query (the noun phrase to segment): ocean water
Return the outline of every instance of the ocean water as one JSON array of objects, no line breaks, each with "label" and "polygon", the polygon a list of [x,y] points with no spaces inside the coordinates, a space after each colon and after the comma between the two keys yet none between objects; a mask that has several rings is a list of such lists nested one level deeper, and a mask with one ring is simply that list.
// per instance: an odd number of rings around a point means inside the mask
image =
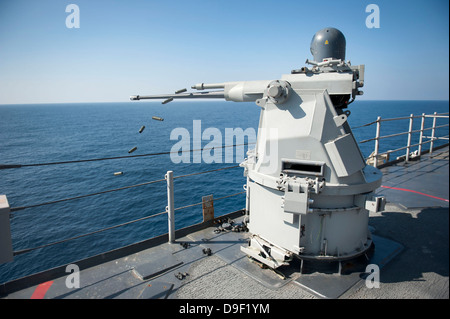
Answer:
[{"label": "ocean water", "polygon": [[[171,132],[183,132],[194,136],[194,120],[201,120],[202,147],[211,146],[209,133],[215,133],[225,145],[225,128],[258,129],[259,109],[254,103],[195,101],[182,102],[176,101],[165,105],[155,102],[14,105],[0,105],[0,164],[31,164],[126,156],[131,148],[138,147],[131,155],[168,152],[180,137],[170,138]],[[225,163],[225,152],[230,152],[231,148],[222,150],[221,163],[194,162],[196,152],[189,153],[190,163],[174,163],[168,154],[164,155],[53,165],[49,165],[0,170],[0,194],[6,194],[11,207],[25,206],[98,192],[162,179],[169,169],[177,176],[238,165],[241,159],[237,156],[232,163]],[[166,183],[162,182],[89,197],[21,210],[13,213],[11,228],[14,251],[32,248],[120,224],[164,211],[167,204]],[[12,263],[0,265],[0,283],[4,282],[150,238],[167,232],[167,215],[163,215],[92,235],[18,255]],[[240,167],[182,178],[174,180],[175,208],[200,202],[203,196],[213,194],[214,198],[242,192],[246,181]],[[449,101],[357,101],[350,105],[349,126],[354,127],[374,121],[378,115],[382,118],[449,112]],[[202,221],[201,205],[175,211],[176,229]],[[240,209],[245,207],[245,196],[241,194],[214,202],[216,216]],[[381,135],[408,130],[409,120],[382,123]],[[408,137],[403,135],[381,143],[380,152],[404,146]],[[375,137],[375,125],[354,129],[356,141]],[[373,150],[374,142],[359,145],[366,158]],[[448,135],[448,127],[439,130],[439,135]],[[151,116],[163,117],[165,121],[154,121]],[[414,129],[420,128],[420,120],[415,120]],[[417,143],[418,133],[413,135],[413,143]],[[244,143],[254,143],[254,138],[248,138]],[[144,125],[146,130],[139,134],[139,128]],[[438,120],[438,126],[449,121]],[[244,154],[252,145],[243,147]],[[113,174],[120,171],[124,174],[119,176]],[[431,118],[426,125],[431,126]],[[444,143],[439,140],[435,145]]]}]

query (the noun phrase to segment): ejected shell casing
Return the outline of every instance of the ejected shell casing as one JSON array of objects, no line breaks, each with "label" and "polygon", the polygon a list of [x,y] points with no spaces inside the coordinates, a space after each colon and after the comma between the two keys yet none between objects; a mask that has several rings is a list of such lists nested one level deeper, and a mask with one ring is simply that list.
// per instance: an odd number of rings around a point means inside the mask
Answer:
[{"label": "ejected shell casing", "polygon": [[152,116],[152,119],[160,121],[164,121],[164,119],[160,117],[154,116]]},{"label": "ejected shell casing", "polygon": [[176,94],[182,93],[188,91],[186,90],[188,89],[185,88],[175,91],[175,95]]},{"label": "ejected shell casing", "polygon": [[137,151],[137,147],[134,147],[127,152],[130,153],[131,153],[135,151],[136,149]]},{"label": "ejected shell casing", "polygon": [[139,131],[139,133],[142,133],[145,128],[145,126],[142,126]]},{"label": "ejected shell casing", "polygon": [[172,101],[173,101],[173,99],[175,98],[171,97],[162,102],[162,104],[166,104]]}]

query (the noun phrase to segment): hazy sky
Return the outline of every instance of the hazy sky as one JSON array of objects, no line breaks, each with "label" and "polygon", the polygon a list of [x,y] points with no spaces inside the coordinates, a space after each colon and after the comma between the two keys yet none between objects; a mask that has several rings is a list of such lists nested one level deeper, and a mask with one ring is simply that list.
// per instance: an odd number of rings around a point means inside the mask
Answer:
[{"label": "hazy sky", "polygon": [[[303,66],[306,59],[311,58],[310,43],[315,32],[325,27],[336,27],[344,33],[347,41],[347,58],[353,65],[362,64],[366,66],[364,95],[361,99],[371,100],[402,99],[449,99],[449,0],[407,1],[362,1],[240,0],[167,0],[161,1],[145,0],[110,1],[88,0],[0,0],[0,104],[129,101],[129,95],[167,93],[201,82],[209,83],[244,80],[272,80]],[[366,19],[371,13],[365,10],[370,3],[379,5],[380,28],[367,28]],[[80,28],[67,28],[66,19],[71,13],[65,12],[68,4],[75,4],[79,7]]]}]

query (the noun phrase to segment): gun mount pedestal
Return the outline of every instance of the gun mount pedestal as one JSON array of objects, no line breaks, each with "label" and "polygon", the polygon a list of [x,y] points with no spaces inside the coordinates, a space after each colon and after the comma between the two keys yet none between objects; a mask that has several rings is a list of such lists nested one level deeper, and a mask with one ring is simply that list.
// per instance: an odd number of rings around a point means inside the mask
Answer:
[{"label": "gun mount pedestal", "polygon": [[[289,81],[292,87],[289,99],[285,104],[278,105],[266,100],[258,104],[264,104],[260,120],[258,140],[255,151],[249,151],[247,160],[242,165],[248,178],[247,190],[248,194],[247,207],[249,214],[248,228],[252,235],[249,247],[242,247],[243,252],[273,268],[289,263],[294,256],[303,260],[339,261],[357,257],[371,248],[372,242],[368,226],[369,211],[379,211],[383,209],[385,199],[375,197],[373,191],[380,186],[382,175],[378,170],[365,164],[363,158],[346,122],[347,116],[342,112],[338,114],[326,89],[302,89],[303,85],[301,78],[297,82]],[[270,131],[274,132],[274,136],[268,136]]]}]

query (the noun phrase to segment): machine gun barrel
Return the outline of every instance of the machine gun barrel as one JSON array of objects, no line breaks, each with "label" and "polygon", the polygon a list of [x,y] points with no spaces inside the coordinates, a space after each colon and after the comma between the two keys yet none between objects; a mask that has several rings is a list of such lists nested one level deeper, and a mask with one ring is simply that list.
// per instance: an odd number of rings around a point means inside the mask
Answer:
[{"label": "machine gun barrel", "polygon": [[192,89],[200,90],[209,89],[224,89],[220,90],[201,92],[172,94],[154,95],[137,95],[129,97],[132,100],[155,99],[166,99],[163,104],[170,102],[174,99],[199,98],[219,98],[227,100],[225,101],[246,102],[255,101],[258,99],[262,98],[265,90],[272,81],[242,81],[240,82],[231,82],[207,84],[202,83],[192,86]]},{"label": "machine gun barrel", "polygon": [[131,100],[156,99],[177,99],[198,98],[219,98],[223,99],[224,97],[224,91],[211,91],[209,92],[200,92],[190,93],[174,94],[152,95],[139,95],[131,96],[130,99]]}]

